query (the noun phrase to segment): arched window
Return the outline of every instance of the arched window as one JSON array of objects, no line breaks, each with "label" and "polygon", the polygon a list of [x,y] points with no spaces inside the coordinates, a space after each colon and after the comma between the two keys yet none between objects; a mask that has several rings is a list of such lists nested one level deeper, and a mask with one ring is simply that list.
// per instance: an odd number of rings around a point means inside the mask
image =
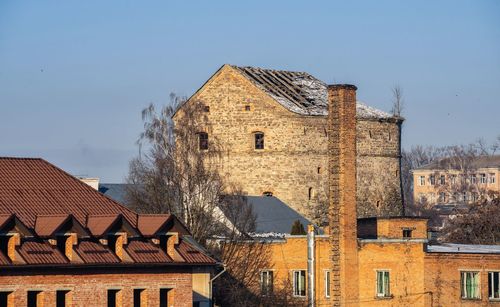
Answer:
[{"label": "arched window", "polygon": [[255,143],[255,149],[261,150],[259,149],[264,149],[264,133],[262,132],[256,132],[254,133]]},{"label": "arched window", "polygon": [[202,150],[208,150],[208,134],[205,132],[200,132],[199,134],[198,132],[199,140],[199,149]]},{"label": "arched window", "polygon": [[313,192],[314,194],[314,191],[312,187],[309,187],[308,192],[308,199],[310,200],[314,197]]}]

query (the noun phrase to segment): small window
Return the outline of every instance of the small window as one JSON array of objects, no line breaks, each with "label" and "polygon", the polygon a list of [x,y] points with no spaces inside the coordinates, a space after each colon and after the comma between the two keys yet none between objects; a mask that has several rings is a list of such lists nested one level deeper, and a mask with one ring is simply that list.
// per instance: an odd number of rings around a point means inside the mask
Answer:
[{"label": "small window", "polygon": [[121,290],[117,289],[108,289],[107,294],[107,306],[110,307],[121,307]]},{"label": "small window", "polygon": [[494,184],[496,182],[495,173],[490,173],[489,176],[489,182],[490,184]]},{"label": "small window", "polygon": [[487,177],[485,173],[481,173],[483,174],[480,174],[480,183],[482,184],[486,184],[487,182]]},{"label": "small window", "polygon": [[372,131],[371,130],[368,131],[369,135],[370,140],[373,136],[372,133]]},{"label": "small window", "polygon": [[168,307],[169,295],[169,293],[171,289],[167,288],[162,288],[164,289],[160,289],[160,307]]},{"label": "small window", "polygon": [[145,296],[145,289],[134,289],[133,292],[133,306],[136,307],[141,307],[147,305],[146,299]]},{"label": "small window", "polygon": [[421,186],[425,186],[425,176],[420,176],[419,179],[419,185]]},{"label": "small window", "polygon": [[43,293],[40,291],[28,291],[27,294],[27,306],[30,307],[37,307],[43,306]]},{"label": "small window", "polygon": [[471,184],[475,184],[477,183],[477,179],[475,174],[471,175],[470,176],[470,182]]},{"label": "small window", "polygon": [[446,184],[445,175],[440,175],[439,183],[440,185],[444,185]]},{"label": "small window", "polygon": [[329,271],[325,271],[325,297],[329,298],[331,294],[331,272]]},{"label": "small window", "polygon": [[412,230],[410,229],[403,229],[403,238],[411,238],[412,236]]},{"label": "small window", "polygon": [[245,105],[245,111],[251,111],[251,109],[250,105]]},{"label": "small window", "polygon": [[273,271],[262,271],[261,274],[261,294],[265,296],[272,295],[273,291]]},{"label": "small window", "polygon": [[309,187],[308,190],[308,199],[311,200],[312,200],[312,199],[314,196],[314,191],[312,187]]},{"label": "small window", "polygon": [[57,290],[56,293],[56,307],[66,307],[68,303],[71,300],[69,299],[70,291],[68,290]]},{"label": "small window", "polygon": [[390,278],[389,271],[377,271],[377,297],[389,297],[391,296],[390,291]]},{"label": "small window", "polygon": [[264,149],[264,133],[260,132],[256,132],[258,133],[255,133],[255,149],[261,150]]},{"label": "small window", "polygon": [[13,307],[14,307],[14,304],[13,293],[9,291],[0,291],[0,306]]},{"label": "small window", "polygon": [[468,196],[467,192],[463,192],[462,195],[462,201],[467,202],[468,200]]},{"label": "small window", "polygon": [[479,274],[479,272],[461,272],[461,295],[463,299],[479,299],[480,297]]},{"label": "small window", "polygon": [[321,167],[317,167],[317,174],[321,174]]},{"label": "small window", "polygon": [[377,200],[376,203],[376,207],[379,208],[380,204],[380,200]]},{"label": "small window", "polygon": [[262,193],[262,195],[268,197],[272,197],[273,195],[273,193],[269,191],[266,191]]},{"label": "small window", "polygon": [[304,270],[299,270],[297,271],[293,271],[293,296],[298,297],[305,297],[306,293],[306,271]]},{"label": "small window", "polygon": [[446,203],[447,199],[446,198],[446,193],[444,192],[440,192],[439,195],[439,201],[443,203]]},{"label": "small window", "polygon": [[456,180],[457,176],[456,175],[452,175],[451,174],[450,179],[451,184],[456,184]]},{"label": "small window", "polygon": [[200,132],[199,134],[198,132],[199,140],[199,149],[202,150],[208,150],[208,134],[204,132]]},{"label": "small window", "polygon": [[488,275],[488,287],[489,299],[492,300],[500,300],[500,272],[489,272]]},{"label": "small window", "polygon": [[435,185],[435,177],[434,175],[430,175],[429,180],[430,185]]},{"label": "small window", "polygon": [[206,105],[203,107],[204,112],[208,112],[206,113],[210,112],[210,107]]}]

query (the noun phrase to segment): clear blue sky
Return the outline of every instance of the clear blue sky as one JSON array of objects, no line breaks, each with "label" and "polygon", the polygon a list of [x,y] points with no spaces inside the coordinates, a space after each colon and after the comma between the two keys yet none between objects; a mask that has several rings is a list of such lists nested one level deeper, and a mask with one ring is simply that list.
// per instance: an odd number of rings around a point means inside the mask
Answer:
[{"label": "clear blue sky", "polygon": [[391,89],[397,82],[403,89],[406,102],[403,146],[467,143],[479,137],[491,141],[500,131],[500,1],[249,1],[56,1],[18,1],[0,0],[0,155],[42,157],[72,173],[99,177],[106,182],[122,182],[127,172],[128,162],[138,152],[135,142],[141,130],[140,110],[151,103],[166,104],[170,91],[189,96],[223,63],[279,69],[306,71],[328,83],[339,82],[357,84],[359,100],[384,110],[390,110]]}]

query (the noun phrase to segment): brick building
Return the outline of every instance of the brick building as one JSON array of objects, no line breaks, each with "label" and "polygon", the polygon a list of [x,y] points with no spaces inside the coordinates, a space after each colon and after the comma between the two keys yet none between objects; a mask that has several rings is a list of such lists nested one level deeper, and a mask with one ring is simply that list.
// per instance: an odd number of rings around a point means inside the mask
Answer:
[{"label": "brick building", "polygon": [[209,306],[211,293],[210,277],[216,263],[193,239],[184,225],[172,215],[140,215],[128,209],[42,159],[18,158],[0,158],[0,306],[38,306]]},{"label": "brick building", "polygon": [[[224,65],[186,102],[202,102],[205,106],[205,128],[200,133],[201,143],[210,150],[210,144],[215,139],[224,150],[221,173],[228,182],[235,184],[249,195],[274,195],[302,214],[310,215],[306,208],[322,203],[327,208],[328,172],[327,89],[325,83],[306,73]],[[400,132],[402,119],[358,102],[356,108],[357,149],[358,213],[359,217],[397,215],[403,214],[400,183]],[[174,117],[175,122],[179,116],[178,112]]]},{"label": "brick building", "polygon": [[355,87],[350,85],[328,86],[330,106],[328,125],[329,143],[330,230],[328,235],[315,235],[310,226],[309,236],[286,236],[282,238],[266,238],[236,243],[243,256],[256,245],[263,246],[264,252],[260,254],[266,258],[259,269],[260,275],[249,281],[248,288],[256,294],[268,296],[276,293],[280,295],[286,290],[292,295],[297,305],[312,303],[317,306],[485,306],[500,303],[500,246],[451,244],[429,245],[427,238],[427,220],[423,218],[405,217],[385,217],[357,218],[356,181],[356,154]]}]

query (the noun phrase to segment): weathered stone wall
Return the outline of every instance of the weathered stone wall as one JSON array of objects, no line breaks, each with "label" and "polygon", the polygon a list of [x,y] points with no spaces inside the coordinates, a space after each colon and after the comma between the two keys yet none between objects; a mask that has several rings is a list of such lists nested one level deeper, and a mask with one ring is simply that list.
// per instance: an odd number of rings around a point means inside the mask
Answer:
[{"label": "weathered stone wall", "polygon": [[[327,165],[327,122],[325,116],[304,116],[291,112],[282,106],[230,66],[224,66],[190,99],[194,101],[200,101],[209,107],[206,126],[210,142],[218,141],[224,149],[222,174],[228,183],[233,183],[250,195],[260,195],[264,192],[270,192],[301,213],[308,215],[307,207],[321,202],[327,207],[327,182],[328,178]],[[365,136],[358,139],[358,181],[358,197],[360,201],[358,212],[359,216],[371,216],[402,211],[401,202],[389,201],[387,195],[388,187],[399,187],[399,124],[377,121],[359,120],[357,126],[358,133]],[[265,147],[262,151],[254,149],[254,132],[263,132],[265,136]],[[367,130],[372,130],[370,138]]]}]

